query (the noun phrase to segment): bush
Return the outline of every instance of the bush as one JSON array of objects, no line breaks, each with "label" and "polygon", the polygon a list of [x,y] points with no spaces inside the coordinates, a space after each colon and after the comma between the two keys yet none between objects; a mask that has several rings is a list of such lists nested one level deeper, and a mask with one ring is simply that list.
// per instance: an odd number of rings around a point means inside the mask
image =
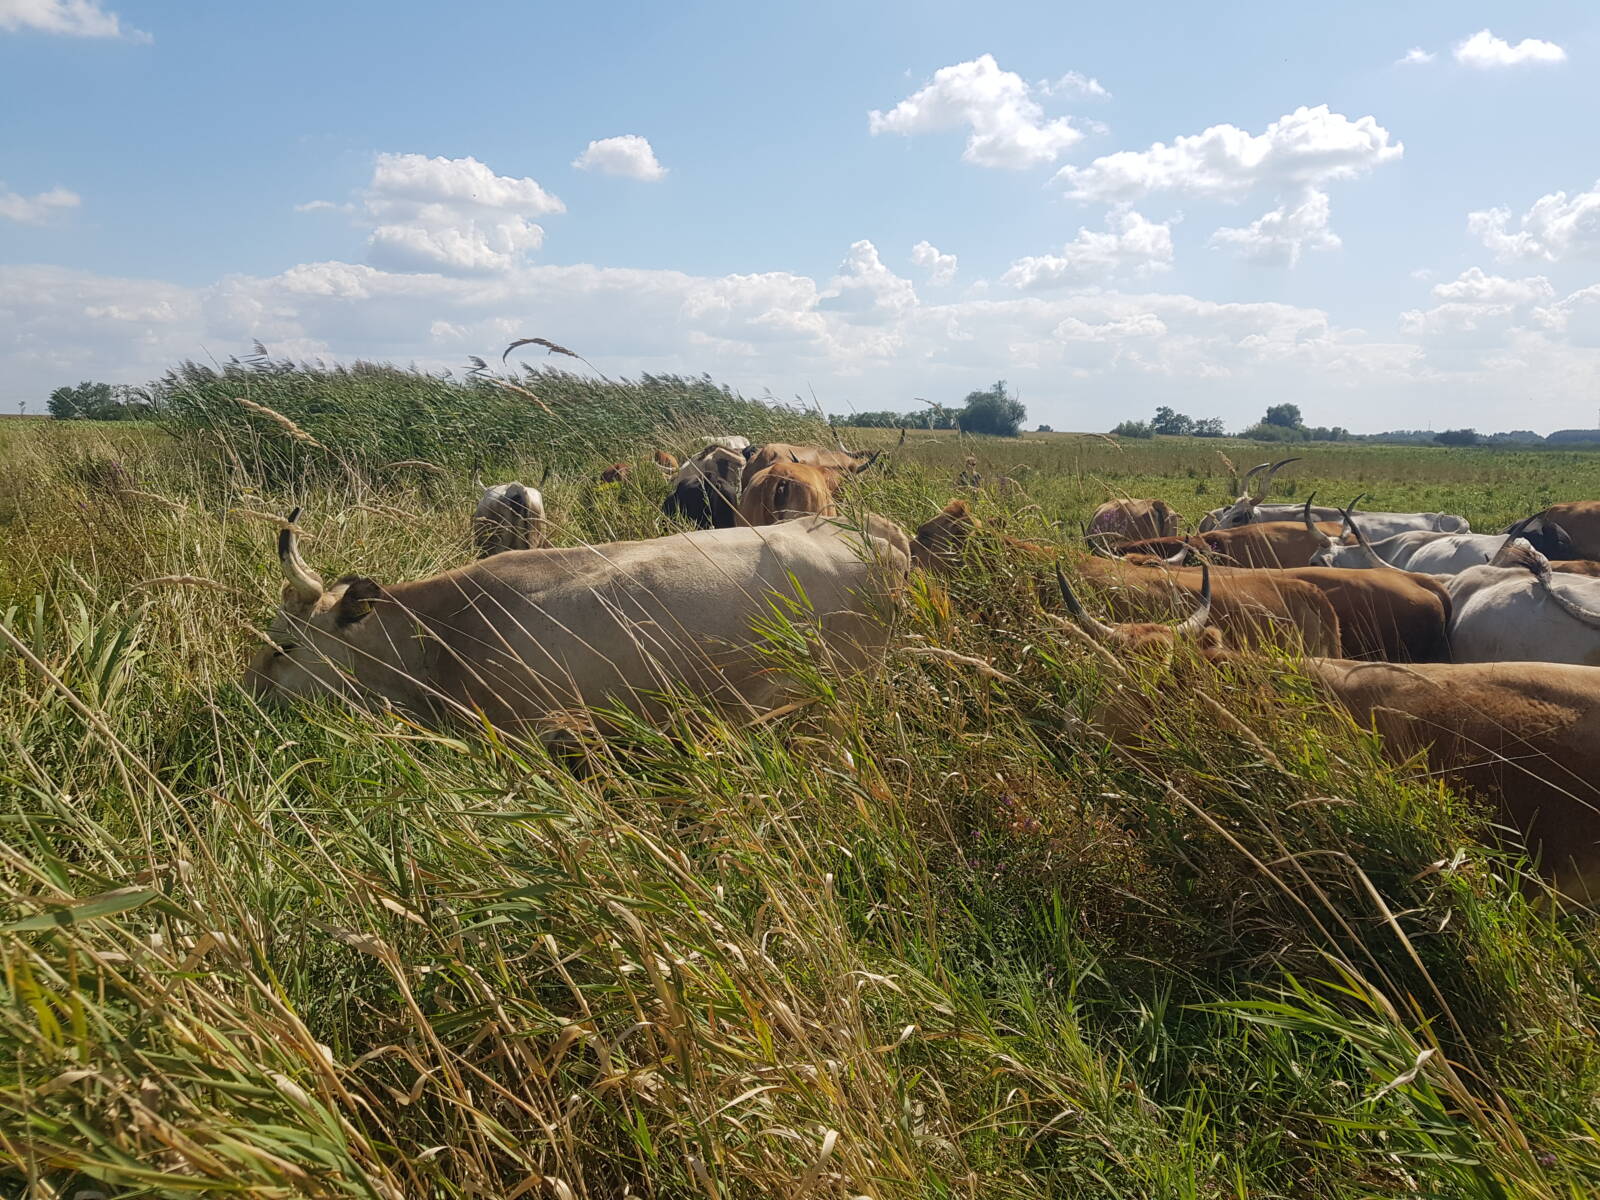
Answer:
[{"label": "bush", "polygon": [[989,390],[970,392],[966,398],[965,407],[958,418],[964,432],[1009,437],[1018,437],[1026,417],[1026,409],[1015,397],[1007,393],[1004,380],[996,382]]},{"label": "bush", "polygon": [[1114,435],[1127,438],[1146,439],[1155,437],[1155,430],[1149,422],[1143,422],[1129,420],[1121,423],[1110,432]]}]

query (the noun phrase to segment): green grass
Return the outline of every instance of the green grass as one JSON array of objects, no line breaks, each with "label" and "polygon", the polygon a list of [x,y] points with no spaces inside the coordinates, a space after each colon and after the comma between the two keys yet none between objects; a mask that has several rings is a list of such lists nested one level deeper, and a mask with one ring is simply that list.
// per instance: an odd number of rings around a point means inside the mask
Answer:
[{"label": "green grass", "polygon": [[[304,502],[308,557],[321,570],[404,579],[465,561],[474,462],[508,436],[458,413],[458,441],[425,454],[443,473],[381,469],[434,427],[306,426],[327,449],[308,462],[271,423],[250,425],[253,452],[232,462],[208,428],[0,427],[0,1050],[0,1182],[18,1194],[346,1196],[676,1196],[1580,1197],[1600,1188],[1597,942],[1592,922],[1532,905],[1515,852],[1490,848],[1483,807],[1380,761],[1373,740],[1324,708],[1286,661],[1217,673],[1190,662],[1115,668],[1039,612],[1031,583],[981,565],[945,591],[914,585],[884,669],[843,683],[811,671],[814,704],[749,729],[685,708],[667,735],[641,727],[590,750],[581,774],[526,746],[317,705],[261,712],[235,685],[280,587],[268,515]],[[1025,494],[979,496],[980,512],[1027,536],[1067,538],[1108,493],[1164,497],[1192,517],[1230,498],[1219,447],[1243,468],[1271,453],[1237,443],[1167,441],[1125,446],[1061,435],[997,443],[915,435],[850,501],[914,525],[949,498],[963,456],[1018,479]],[[1550,501],[1598,494],[1600,455],[1315,446],[1280,478],[1281,493],[1460,511],[1487,530]],[[720,419],[705,411],[549,455],[517,440],[496,477],[541,475],[559,543],[661,533],[649,449]],[[324,388],[342,412],[401,411],[373,380],[279,374],[271,400]],[[1151,714],[1146,745],[1113,750],[1079,719],[1113,692]],[[641,464],[620,488],[591,482],[613,456]],[[604,425],[603,393],[574,422]],[[234,412],[219,430],[243,447]]]}]

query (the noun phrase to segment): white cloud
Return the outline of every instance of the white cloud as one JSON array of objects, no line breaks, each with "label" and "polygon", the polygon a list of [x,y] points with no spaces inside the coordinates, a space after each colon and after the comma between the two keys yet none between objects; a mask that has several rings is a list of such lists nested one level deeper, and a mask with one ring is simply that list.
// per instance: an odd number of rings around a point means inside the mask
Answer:
[{"label": "white cloud", "polygon": [[963,155],[964,160],[984,167],[1022,169],[1048,164],[1085,136],[1065,118],[1047,119],[1028,84],[1014,72],[1001,70],[993,56],[986,53],[977,59],[938,69],[932,81],[887,112],[874,111],[869,114],[870,133],[921,134],[968,128],[970,132]]},{"label": "white cloud", "polygon": [[1467,66],[1486,69],[1509,67],[1527,64],[1547,64],[1563,62],[1567,57],[1563,48],[1552,42],[1529,37],[1514,45],[1484,29],[1462,42],[1453,51],[1457,62]]},{"label": "white cloud", "polygon": [[1323,105],[1314,108],[1302,107],[1272,123],[1257,136],[1231,125],[1215,125],[1198,134],[1178,137],[1170,146],[1159,142],[1144,151],[1122,151],[1096,159],[1087,166],[1064,166],[1056,176],[1071,198],[1112,203],[1130,202],[1160,191],[1237,200],[1260,188],[1279,190],[1318,187],[1330,181],[1355,178],[1402,156],[1404,147],[1369,115],[1353,121]]},{"label": "white cloud", "polygon": [[29,197],[9,190],[0,181],[0,218],[26,224],[42,224],[51,217],[65,210],[76,208],[82,203],[79,195],[69,190],[58,187]]},{"label": "white cloud", "polygon": [[1076,237],[1063,247],[1061,254],[1021,258],[1013,262],[1000,281],[1024,292],[1102,282],[1115,275],[1145,276],[1170,269],[1173,261],[1173,243],[1170,224],[1152,222],[1136,211],[1126,210],[1109,214],[1106,233],[1080,228]]},{"label": "white cloud", "polygon": [[1243,228],[1218,228],[1209,240],[1213,246],[1231,249],[1246,259],[1268,265],[1296,266],[1305,250],[1330,250],[1340,248],[1341,240],[1328,228],[1330,208],[1326,193],[1309,187],[1291,204],[1287,202]]},{"label": "white cloud", "polygon": [[307,213],[321,211],[338,211],[341,206],[327,200],[315,200],[294,205],[292,210],[298,213]]},{"label": "white cloud", "polygon": [[953,281],[957,270],[957,255],[942,253],[928,241],[922,240],[914,246],[911,253],[911,260],[913,264],[928,270],[927,283],[931,286],[943,286]]},{"label": "white cloud", "polygon": [[1038,93],[1046,98],[1060,95],[1085,97],[1106,100],[1111,99],[1111,94],[1097,79],[1086,76],[1076,71],[1068,71],[1056,80],[1043,82],[1038,85]]},{"label": "white cloud", "polygon": [[586,150],[571,164],[576,168],[584,170],[596,170],[604,174],[627,177],[644,181],[659,181],[668,172],[659,163],[648,140],[639,135],[622,135],[589,142]]},{"label": "white cloud", "polygon": [[1481,268],[1472,267],[1462,273],[1454,282],[1437,284],[1432,290],[1433,296],[1444,301],[1518,305],[1551,298],[1555,292],[1549,280],[1541,275],[1517,279],[1488,275]]},{"label": "white cloud", "polygon": [[496,175],[488,166],[471,157],[451,159],[413,154],[379,154],[369,186],[361,194],[363,216],[374,226],[368,241],[368,259],[375,265],[402,271],[439,272],[449,274],[490,274],[510,269],[543,243],[543,228],[530,218],[566,211],[563,203],[532,179]]},{"label": "white cloud", "polygon": [[1468,213],[1468,230],[1479,237],[1500,260],[1535,259],[1556,262],[1571,257],[1588,257],[1600,250],[1600,180],[1592,190],[1569,196],[1562,190],[1541,197],[1520,219],[1520,229],[1511,231],[1512,213],[1505,207]]},{"label": "white cloud", "polygon": [[150,35],[141,31],[123,28],[116,13],[103,10],[98,0],[0,0],[0,31],[9,32],[27,31],[66,36],[92,38],[122,38],[138,42],[151,42]]},{"label": "white cloud", "polygon": [[1397,62],[1397,64],[1428,64],[1435,60],[1436,54],[1418,47],[1412,47]]},{"label": "white cloud", "polygon": [[882,261],[874,244],[868,240],[860,240],[852,244],[849,252],[820,298],[819,309],[840,314],[854,322],[865,324],[881,324],[903,316],[915,308],[919,302],[914,287],[909,281],[894,274]]}]

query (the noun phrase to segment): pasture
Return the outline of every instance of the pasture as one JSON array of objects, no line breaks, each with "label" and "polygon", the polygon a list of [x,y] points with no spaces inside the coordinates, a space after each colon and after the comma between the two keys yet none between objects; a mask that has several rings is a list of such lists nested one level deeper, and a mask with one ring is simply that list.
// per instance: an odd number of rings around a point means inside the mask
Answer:
[{"label": "pasture", "polygon": [[[408,580],[467,561],[474,463],[542,487],[556,545],[658,535],[664,484],[650,451],[689,452],[709,433],[827,438],[811,418],[710,393],[687,415],[643,391],[607,436],[605,389],[567,401],[584,414],[554,456],[461,412],[418,453],[381,411],[342,443],[338,384],[279,373],[251,393],[288,423],[222,411],[214,395],[172,428],[0,423],[0,1044],[0,1179],[18,1194],[343,1196],[972,1197],[1577,1197],[1600,1189],[1600,942],[1591,917],[1547,905],[1517,846],[1497,839],[1482,801],[1380,758],[1374,736],[1326,706],[1288,658],[1212,670],[1197,662],[1117,663],[1061,628],[1011,567],[978,563],[944,588],[913,579],[884,668],[845,682],[807,664],[804,643],[776,621],[769,652],[809,681],[804,702],[752,724],[679,705],[669,727],[583,741],[581,770],[488,728],[469,735],[327,704],[262,710],[237,685],[279,594],[275,518],[301,503],[306,557],[322,572]],[[914,528],[946,503],[966,456],[1016,484],[971,495],[979,516],[1019,536],[1073,547],[1094,505],[1114,495],[1164,498],[1193,520],[1232,498],[1230,469],[1293,453],[1221,440],[1123,442],[1062,433],[1007,441],[846,430],[853,445],[891,451],[846,500]],[[1271,498],[1456,512],[1493,531],[1556,500],[1600,497],[1600,454],[1310,444]],[[1108,745],[1082,718],[1110,693],[1146,706],[1146,741],[1135,753]],[[613,458],[634,464],[622,484],[595,483]]]}]

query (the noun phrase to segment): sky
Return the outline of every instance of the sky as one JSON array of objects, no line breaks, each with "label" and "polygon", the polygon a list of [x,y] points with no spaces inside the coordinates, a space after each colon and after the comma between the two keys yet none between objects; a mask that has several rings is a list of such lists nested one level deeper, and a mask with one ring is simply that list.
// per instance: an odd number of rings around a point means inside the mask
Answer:
[{"label": "sky", "polygon": [[748,395],[814,402],[833,412],[913,409],[1006,379],[1038,424],[1097,431],[1163,406],[1245,427],[1273,403],[1296,402],[1311,422],[1367,431],[1406,428],[1551,429],[1600,424],[1600,20],[1585,3],[1103,4],[821,0],[806,5],[307,1],[258,6],[127,0],[0,0],[0,411],[41,411],[52,388],[88,379],[141,384],[181,359],[224,360],[262,342],[274,356],[342,362],[361,357],[456,371],[521,337],[542,336],[577,350],[607,374],[706,373]]}]

